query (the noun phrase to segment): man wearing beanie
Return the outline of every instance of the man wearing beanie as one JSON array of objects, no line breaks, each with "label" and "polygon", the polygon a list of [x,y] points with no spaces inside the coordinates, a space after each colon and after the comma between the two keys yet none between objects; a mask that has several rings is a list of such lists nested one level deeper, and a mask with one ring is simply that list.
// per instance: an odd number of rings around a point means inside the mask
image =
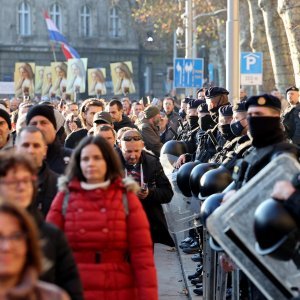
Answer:
[{"label": "man wearing beanie", "polygon": [[159,109],[155,106],[148,106],[144,111],[144,117],[142,120],[140,126],[139,124],[139,129],[142,135],[145,144],[145,148],[148,150],[152,151],[156,156],[160,156],[160,151],[163,145],[160,139],[159,128],[160,120],[161,118]]},{"label": "man wearing beanie", "polygon": [[9,149],[13,147],[13,138],[11,134],[11,131],[12,127],[10,117],[8,113],[3,109],[0,109],[0,151]]},{"label": "man wearing beanie", "polygon": [[47,153],[46,160],[51,170],[59,174],[63,174],[66,166],[69,161],[69,158],[71,154],[71,150],[62,146],[56,134],[57,125],[53,108],[50,106],[41,104],[32,107],[28,112],[26,116],[26,125],[34,126],[40,129],[45,137],[46,142],[48,147]]}]

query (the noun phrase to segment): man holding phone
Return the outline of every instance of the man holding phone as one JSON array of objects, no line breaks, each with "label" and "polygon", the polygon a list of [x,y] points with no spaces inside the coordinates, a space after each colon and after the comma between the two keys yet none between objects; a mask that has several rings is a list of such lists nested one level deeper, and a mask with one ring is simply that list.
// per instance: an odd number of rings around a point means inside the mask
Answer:
[{"label": "man holding phone", "polygon": [[140,199],[149,221],[153,243],[161,243],[172,247],[174,246],[174,242],[168,231],[166,221],[161,204],[170,202],[173,196],[173,192],[168,179],[164,173],[158,157],[149,152],[144,149],[144,143],[141,134],[136,129],[125,131],[121,138],[121,150],[120,155],[125,171],[125,176],[131,176],[140,185],[141,189],[137,195]]}]

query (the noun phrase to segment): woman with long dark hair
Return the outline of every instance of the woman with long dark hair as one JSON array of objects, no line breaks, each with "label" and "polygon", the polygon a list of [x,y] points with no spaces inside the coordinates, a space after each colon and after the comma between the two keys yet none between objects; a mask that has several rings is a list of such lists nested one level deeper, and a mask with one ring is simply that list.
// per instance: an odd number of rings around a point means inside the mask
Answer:
[{"label": "woman with long dark hair", "polygon": [[113,300],[139,300],[144,299],[151,300],[158,299],[157,290],[156,272],[154,262],[152,244],[147,218],[139,200],[135,194],[126,190],[122,180],[123,173],[119,158],[109,143],[102,137],[98,136],[94,137],[85,137],[74,151],[67,169],[65,178],[60,187],[61,191],[54,199],[46,220],[52,222],[65,231],[77,262],[84,289],[85,300],[96,300],[100,299]]}]

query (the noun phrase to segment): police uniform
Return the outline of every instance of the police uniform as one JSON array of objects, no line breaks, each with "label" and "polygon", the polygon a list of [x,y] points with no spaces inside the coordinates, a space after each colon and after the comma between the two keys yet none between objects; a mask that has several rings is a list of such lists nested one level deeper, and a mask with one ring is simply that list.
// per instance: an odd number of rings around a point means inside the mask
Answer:
[{"label": "police uniform", "polygon": [[[283,116],[283,125],[284,125],[287,136],[294,144],[300,145],[300,103],[297,104],[297,105],[289,107],[285,112]],[[292,86],[286,90],[286,94],[290,91],[295,91],[299,92],[298,88],[294,86]]]},{"label": "police uniform", "polygon": [[[298,148],[294,145],[288,143],[280,126],[280,118],[272,117],[252,117],[252,120],[248,117],[249,126],[249,130],[253,138],[252,142],[253,146],[251,151],[243,159],[238,161],[233,170],[233,178],[235,182],[235,189],[238,189],[246,183],[268,164],[273,158],[283,153],[289,153],[298,158]],[[270,107],[279,111],[281,108],[281,104],[280,99],[268,94],[257,96],[253,96],[248,99],[246,103],[247,110],[251,106],[266,107]],[[269,130],[268,134],[255,136],[261,130]],[[257,121],[261,122],[260,126],[257,125],[258,122],[253,123],[251,128],[251,121]],[[266,123],[270,121],[270,124]]]},{"label": "police uniform", "polygon": [[[199,129],[198,118],[198,116],[187,116],[187,120],[186,125],[185,124],[183,131],[182,129],[178,135],[177,141],[178,140],[185,142],[188,148],[188,152],[191,153],[195,152],[195,151],[197,147],[197,133]],[[189,100],[188,104],[190,109],[197,109],[199,105],[200,105],[206,102],[203,100],[189,99]]]}]

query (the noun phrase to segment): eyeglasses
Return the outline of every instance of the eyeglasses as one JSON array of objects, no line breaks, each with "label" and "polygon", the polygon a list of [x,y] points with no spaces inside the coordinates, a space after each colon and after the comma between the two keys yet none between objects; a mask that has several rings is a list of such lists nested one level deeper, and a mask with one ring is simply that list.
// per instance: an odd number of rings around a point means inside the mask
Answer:
[{"label": "eyeglasses", "polygon": [[10,242],[12,245],[17,247],[18,246],[22,244],[27,238],[27,237],[26,233],[22,232],[17,232],[13,234],[8,236],[4,236],[0,235],[0,247],[6,242]]},{"label": "eyeglasses", "polygon": [[126,136],[121,138],[123,139],[121,140],[126,141],[138,141],[142,140],[142,137],[138,136]]},{"label": "eyeglasses", "polygon": [[0,184],[3,184],[8,186],[12,188],[16,188],[20,186],[20,184],[28,185],[33,183],[36,179],[35,175],[30,177],[27,177],[22,179],[6,180],[5,179],[1,180],[0,179]]}]

